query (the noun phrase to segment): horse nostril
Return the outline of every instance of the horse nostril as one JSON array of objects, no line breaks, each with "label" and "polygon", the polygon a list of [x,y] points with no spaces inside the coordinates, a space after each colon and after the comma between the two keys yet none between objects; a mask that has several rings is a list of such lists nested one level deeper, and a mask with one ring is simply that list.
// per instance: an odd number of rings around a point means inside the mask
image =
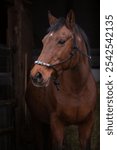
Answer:
[{"label": "horse nostril", "polygon": [[35,77],[40,80],[42,79],[42,74],[41,73],[37,73]]},{"label": "horse nostril", "polygon": [[44,80],[43,79],[42,74],[38,72],[33,78],[32,78],[35,83],[37,82],[40,83]]},{"label": "horse nostril", "polygon": [[42,74],[38,72],[35,76],[35,77],[37,80],[37,82],[42,82],[43,78],[42,79]]}]

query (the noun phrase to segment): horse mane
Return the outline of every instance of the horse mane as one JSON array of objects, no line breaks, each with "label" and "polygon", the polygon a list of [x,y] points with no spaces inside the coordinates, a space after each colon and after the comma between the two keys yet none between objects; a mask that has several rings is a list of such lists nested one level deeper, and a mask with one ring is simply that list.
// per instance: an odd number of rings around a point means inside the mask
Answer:
[{"label": "horse mane", "polygon": [[90,57],[90,48],[91,50],[88,38],[85,32],[84,31],[79,25],[75,24],[75,33],[80,34],[82,37],[85,43],[85,45],[87,49],[87,53]]},{"label": "horse mane", "polygon": [[[75,31],[75,33],[80,34],[82,37],[85,43],[87,50],[87,54],[90,55],[90,47],[87,35],[86,34],[82,28],[77,24],[75,24],[74,27],[73,31]],[[62,17],[60,18],[59,18],[55,24],[50,26],[47,31],[50,32],[55,32],[65,25],[66,26],[67,26],[66,23],[66,19]]]}]

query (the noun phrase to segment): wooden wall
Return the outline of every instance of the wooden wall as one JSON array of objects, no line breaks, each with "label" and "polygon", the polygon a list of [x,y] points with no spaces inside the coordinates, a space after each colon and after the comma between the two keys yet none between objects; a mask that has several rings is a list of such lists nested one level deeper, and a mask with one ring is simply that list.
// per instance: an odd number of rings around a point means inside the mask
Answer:
[{"label": "wooden wall", "polygon": [[11,3],[13,4],[9,6],[8,13],[8,22],[7,39],[7,43],[9,47],[12,47],[13,51],[13,70],[14,90],[14,96],[16,100],[16,104],[17,106],[15,110],[16,114],[16,121],[15,119],[16,125],[16,137],[17,135],[16,145],[18,150],[23,148],[24,138],[23,140],[25,133],[24,134],[25,122],[25,115],[26,111],[25,98],[25,91],[27,83],[27,72],[28,68],[30,65],[30,55],[33,48],[33,44],[32,27],[32,20],[30,10],[31,5],[27,0],[25,3],[21,0],[15,0]]}]

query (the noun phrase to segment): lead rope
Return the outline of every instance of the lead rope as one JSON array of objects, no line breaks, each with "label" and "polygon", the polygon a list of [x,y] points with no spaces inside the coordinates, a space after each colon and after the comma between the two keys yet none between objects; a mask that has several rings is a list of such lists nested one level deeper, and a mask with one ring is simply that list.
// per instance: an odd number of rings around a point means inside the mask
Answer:
[{"label": "lead rope", "polygon": [[56,79],[53,79],[54,84],[58,92],[59,90],[60,92],[60,80],[59,82],[58,78],[54,78]]},{"label": "lead rope", "polygon": [[[55,70],[56,74],[56,77],[54,78],[53,79],[54,84],[58,92],[59,90],[60,92],[60,82],[57,75],[57,71],[54,66],[51,67]],[[70,54],[70,56],[67,60],[67,61],[70,60],[71,60],[71,59],[75,53],[75,52],[72,51]]]}]

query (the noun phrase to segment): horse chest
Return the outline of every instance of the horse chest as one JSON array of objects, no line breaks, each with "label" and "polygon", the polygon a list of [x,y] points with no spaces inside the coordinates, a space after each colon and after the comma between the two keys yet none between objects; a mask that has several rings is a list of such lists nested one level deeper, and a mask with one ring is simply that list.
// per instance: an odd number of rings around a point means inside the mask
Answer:
[{"label": "horse chest", "polygon": [[[65,97],[61,95],[61,97],[58,97],[57,102],[57,106],[56,111],[59,118],[67,124],[67,123],[70,124],[77,124],[86,118],[88,113],[88,112],[92,111],[89,109],[92,107],[89,107],[89,104],[85,97],[81,97],[77,95],[65,96]],[[63,100],[64,98],[64,102]]]}]

